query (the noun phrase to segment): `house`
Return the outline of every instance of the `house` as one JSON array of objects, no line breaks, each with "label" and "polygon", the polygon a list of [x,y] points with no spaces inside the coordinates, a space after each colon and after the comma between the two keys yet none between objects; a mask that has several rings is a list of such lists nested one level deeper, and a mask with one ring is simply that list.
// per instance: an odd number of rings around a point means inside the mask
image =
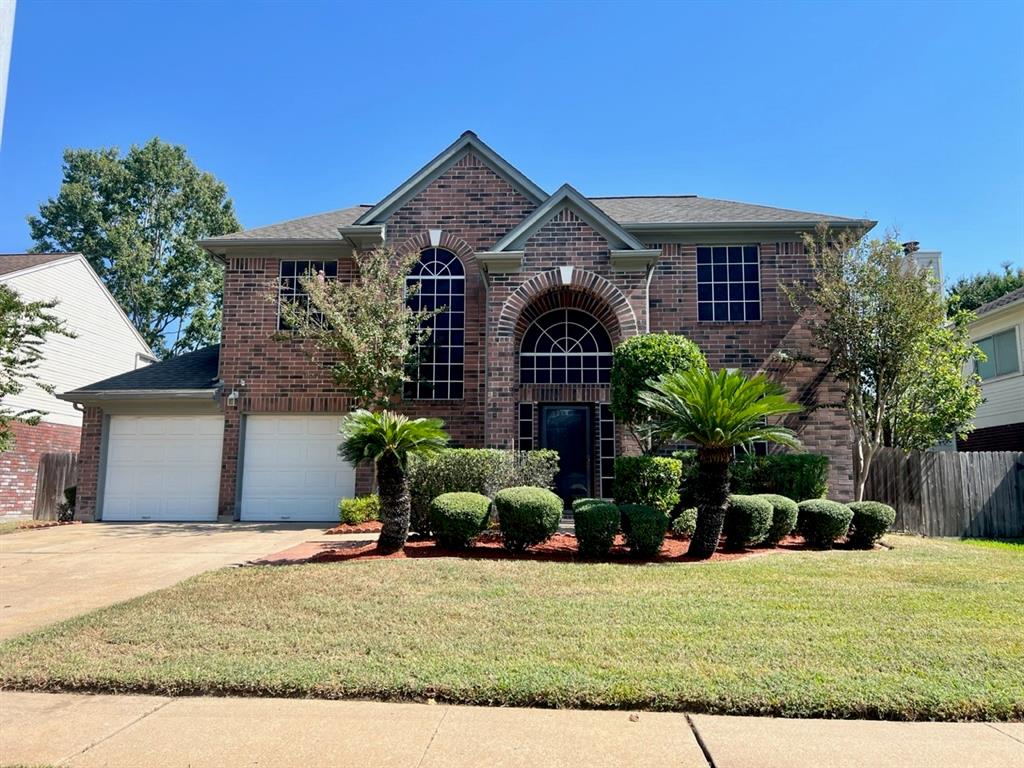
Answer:
[{"label": "house", "polygon": [[980,377],[984,401],[978,409],[974,419],[975,430],[964,440],[957,440],[957,451],[1024,451],[1024,374],[1021,363],[1024,358],[1024,288],[1019,288],[976,309],[976,319],[970,324],[970,338],[986,355],[986,361],[977,363],[975,368]]},{"label": "house", "polygon": [[[44,342],[43,357],[36,371],[42,383],[53,386],[59,392],[80,387],[97,380],[135,369],[154,360],[151,350],[83,256],[77,253],[0,255],[0,282],[16,291],[23,301],[60,300],[51,313],[63,320],[76,337],[51,336]],[[70,402],[60,399],[35,385],[28,385],[20,395],[4,398],[3,403],[16,412],[31,409],[44,413],[38,426],[14,423],[15,444],[12,450],[0,454],[0,514],[31,514],[33,510],[38,462],[44,452],[77,451],[80,443],[83,413]]]},{"label": "house", "polygon": [[338,498],[369,488],[369,469],[345,466],[337,457],[337,426],[352,404],[324,370],[311,364],[301,343],[282,334],[279,301],[301,295],[300,275],[321,269],[328,279],[348,279],[360,252],[382,244],[422,254],[414,275],[424,307],[444,307],[415,381],[408,383],[400,409],[409,415],[441,417],[458,445],[558,449],[562,460],[559,488],[609,496],[616,453],[634,449],[609,410],[609,377],[613,345],[635,333],[665,331],[685,334],[702,346],[713,366],[765,371],[784,380],[809,410],[788,420],[808,448],[832,457],[831,491],[838,499],[851,496],[851,433],[841,409],[812,407],[837,403],[838,390],[809,349],[810,333],[778,286],[811,276],[800,235],[820,224],[861,231],[872,228],[872,221],[689,196],[586,197],[568,184],[547,193],[472,133],[468,131],[376,204],[350,207],[200,242],[225,268],[222,344],[64,394],[85,408],[78,495],[79,515],[110,520],[336,520]]}]

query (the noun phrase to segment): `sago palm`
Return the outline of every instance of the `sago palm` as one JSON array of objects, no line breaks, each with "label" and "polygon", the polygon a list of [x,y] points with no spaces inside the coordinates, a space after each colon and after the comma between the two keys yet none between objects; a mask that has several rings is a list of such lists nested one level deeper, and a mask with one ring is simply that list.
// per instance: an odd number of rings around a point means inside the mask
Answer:
[{"label": "sago palm", "polygon": [[373,461],[376,467],[382,525],[377,548],[386,551],[396,551],[404,546],[408,535],[410,519],[410,499],[406,469],[409,457],[434,454],[447,446],[449,437],[443,428],[443,420],[425,418],[411,419],[401,414],[386,410],[378,412],[357,409],[342,420],[340,431],[342,442],[339,447],[339,455],[354,465],[364,461]]},{"label": "sago palm", "polygon": [[766,420],[780,415],[798,412],[803,408],[785,398],[785,388],[761,375],[748,377],[737,371],[722,370],[717,373],[695,369],[666,375],[648,385],[652,389],[638,393],[640,401],[659,416],[658,427],[661,437],[674,442],[688,441],[697,444],[698,470],[695,491],[698,510],[697,524],[688,552],[698,557],[708,558],[715,552],[722,529],[729,495],[729,465],[733,457],[733,448],[757,441],[769,441],[796,448],[800,446],[793,431],[782,426],[768,424]]}]

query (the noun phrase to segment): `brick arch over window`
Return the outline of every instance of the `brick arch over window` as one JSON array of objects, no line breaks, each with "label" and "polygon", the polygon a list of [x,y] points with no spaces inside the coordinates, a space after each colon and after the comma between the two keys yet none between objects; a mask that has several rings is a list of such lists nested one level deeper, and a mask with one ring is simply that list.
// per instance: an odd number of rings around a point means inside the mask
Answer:
[{"label": "brick arch over window", "polygon": [[614,344],[637,334],[639,329],[635,314],[627,299],[617,287],[604,277],[574,267],[568,284],[563,283],[561,270],[557,269],[536,275],[517,289],[504,303],[496,328],[498,337],[510,337],[519,340],[527,327],[540,315],[555,308],[575,308],[585,311],[599,319],[611,335]]},{"label": "brick arch over window", "polygon": [[479,264],[475,256],[475,250],[463,239],[446,231],[442,231],[440,239],[436,245],[431,243],[429,231],[425,231],[420,234],[406,240],[395,248],[400,253],[406,253],[412,251],[419,253],[430,248],[436,247],[450,251],[458,256],[464,267],[467,275],[480,275]]}]

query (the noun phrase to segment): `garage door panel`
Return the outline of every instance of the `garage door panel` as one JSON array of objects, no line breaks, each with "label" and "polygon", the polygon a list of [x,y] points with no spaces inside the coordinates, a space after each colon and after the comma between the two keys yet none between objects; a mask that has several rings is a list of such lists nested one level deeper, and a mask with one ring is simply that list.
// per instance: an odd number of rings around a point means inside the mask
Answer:
[{"label": "garage door panel", "polygon": [[340,498],[354,495],[354,469],[337,455],[339,415],[265,415],[255,414],[246,417],[241,499],[241,516],[243,520],[337,521],[337,505]]}]

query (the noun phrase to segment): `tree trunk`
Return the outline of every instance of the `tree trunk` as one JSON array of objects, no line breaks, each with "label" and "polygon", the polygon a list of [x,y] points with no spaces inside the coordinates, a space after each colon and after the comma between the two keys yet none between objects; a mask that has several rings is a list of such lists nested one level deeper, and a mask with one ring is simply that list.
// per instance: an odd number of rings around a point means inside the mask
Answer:
[{"label": "tree trunk", "polygon": [[729,494],[729,464],[732,458],[731,449],[708,449],[698,448],[698,472],[695,485],[695,494],[698,511],[696,527],[688,549],[688,554],[703,559],[710,558],[717,549],[723,526]]},{"label": "tree trunk", "polygon": [[378,541],[378,549],[387,552],[393,552],[403,548],[408,536],[410,520],[410,498],[406,474],[398,458],[391,454],[386,454],[377,460],[378,489],[382,526]]}]

